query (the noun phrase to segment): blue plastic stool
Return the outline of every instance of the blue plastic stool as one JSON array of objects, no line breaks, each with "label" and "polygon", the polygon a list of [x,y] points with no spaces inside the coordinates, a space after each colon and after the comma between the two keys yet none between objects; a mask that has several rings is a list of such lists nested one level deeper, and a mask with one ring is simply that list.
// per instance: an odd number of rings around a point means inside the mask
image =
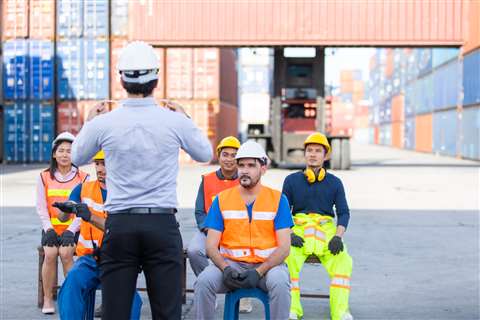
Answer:
[{"label": "blue plastic stool", "polygon": [[268,293],[260,289],[257,288],[253,289],[238,289],[234,291],[227,293],[225,298],[224,315],[223,320],[239,320],[239,302],[241,298],[256,298],[263,302],[264,306],[265,314],[265,319],[270,320],[270,315],[269,300]]}]

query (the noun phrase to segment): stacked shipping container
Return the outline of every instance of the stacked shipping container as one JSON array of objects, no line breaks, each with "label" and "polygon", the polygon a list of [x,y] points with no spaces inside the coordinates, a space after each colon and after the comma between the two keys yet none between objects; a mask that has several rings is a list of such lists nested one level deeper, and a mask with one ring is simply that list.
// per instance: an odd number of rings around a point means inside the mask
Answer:
[{"label": "stacked shipping container", "polygon": [[54,2],[46,0],[42,1],[25,0],[21,1],[7,0],[2,2],[3,6],[2,39],[3,54],[2,59],[3,117],[3,142],[4,160],[14,162],[40,162],[49,160],[54,133],[54,39]]}]

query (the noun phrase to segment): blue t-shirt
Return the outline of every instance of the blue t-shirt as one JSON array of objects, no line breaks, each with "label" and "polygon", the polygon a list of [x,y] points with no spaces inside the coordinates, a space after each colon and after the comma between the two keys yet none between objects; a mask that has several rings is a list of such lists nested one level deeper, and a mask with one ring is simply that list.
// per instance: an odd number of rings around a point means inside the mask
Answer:
[{"label": "blue t-shirt", "polygon": [[[275,230],[290,228],[293,226],[293,221],[288,200],[282,193],[279,204],[278,208],[277,213],[274,219],[274,226]],[[216,230],[222,232],[224,231],[224,224],[223,217],[221,213],[219,205],[218,196],[216,196],[209,210],[205,223],[205,227]],[[252,210],[254,202],[246,206],[250,221],[252,216]]]},{"label": "blue t-shirt", "polygon": [[[82,184],[78,184],[72,191],[70,194],[69,199],[69,200],[73,201],[77,203],[81,203],[81,198]],[[107,190],[102,188],[101,187],[102,198],[104,203],[106,200],[107,194]]]}]

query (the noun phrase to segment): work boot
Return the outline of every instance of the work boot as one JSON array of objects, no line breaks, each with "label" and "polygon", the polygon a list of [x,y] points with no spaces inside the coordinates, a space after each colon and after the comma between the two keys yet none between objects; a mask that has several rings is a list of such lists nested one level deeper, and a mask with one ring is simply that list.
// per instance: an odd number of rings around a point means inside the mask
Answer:
[{"label": "work boot", "polygon": [[96,308],[94,312],[94,317],[97,318],[101,318],[102,316],[103,311],[102,306],[102,304]]},{"label": "work boot", "polygon": [[241,313],[248,313],[252,312],[253,307],[252,306],[251,299],[249,298],[242,298],[241,300],[240,298],[239,311]]},{"label": "work boot", "polygon": [[342,315],[341,320],[352,320],[354,319],[352,315],[348,312],[346,312]]}]

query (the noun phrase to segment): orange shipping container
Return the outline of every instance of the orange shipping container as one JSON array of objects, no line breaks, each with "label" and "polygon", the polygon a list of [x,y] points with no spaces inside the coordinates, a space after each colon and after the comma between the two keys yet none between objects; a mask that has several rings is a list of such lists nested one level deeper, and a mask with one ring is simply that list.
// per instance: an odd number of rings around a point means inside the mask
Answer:
[{"label": "orange shipping container", "polygon": [[415,147],[416,151],[427,152],[432,152],[433,139],[432,126],[432,114],[427,114],[423,115],[417,115],[415,119]]},{"label": "orange shipping container", "polygon": [[398,148],[403,148],[404,144],[404,123],[392,123],[392,146]]},{"label": "orange shipping container", "polygon": [[468,29],[465,43],[463,49],[463,53],[465,54],[474,50],[480,47],[480,0],[469,0],[468,19]]},{"label": "orange shipping container", "polygon": [[[111,61],[112,61],[110,70],[111,94],[112,99],[118,100],[127,98],[127,94],[121,85],[120,79],[120,75],[117,69],[118,57],[122,48],[129,42],[126,40],[118,39],[114,39],[111,43]],[[164,74],[165,70],[164,65],[164,53],[165,49],[161,48],[154,48],[159,58],[159,75],[158,84],[154,92],[154,98],[161,99],[165,97]]]},{"label": "orange shipping container", "polygon": [[29,23],[29,37],[33,39],[53,39],[55,30],[55,7],[54,0],[30,0],[30,7],[29,12],[30,16]]},{"label": "orange shipping container", "polygon": [[394,68],[394,50],[392,49],[387,49],[386,56],[385,75],[387,78],[391,78],[392,74],[393,76]]},{"label": "orange shipping container", "polygon": [[400,94],[401,95],[397,95],[392,98],[392,111],[391,115],[392,119],[391,118],[392,122],[403,122],[404,120],[404,107],[405,99],[404,95]]},{"label": "orange shipping container", "polygon": [[180,1],[170,1],[145,0],[129,2],[129,19],[128,38],[139,39],[156,42],[163,45],[195,46],[246,45],[254,46],[273,45],[373,45],[379,46],[426,45],[434,46],[439,44],[462,45],[465,31],[467,16],[466,0],[427,1],[423,0],[395,1],[386,0],[366,1],[318,1],[296,0],[275,1],[271,0],[253,1],[235,1],[229,0],[207,1]]},{"label": "orange shipping container", "polygon": [[57,133],[60,133],[66,131],[70,132],[75,135],[77,135],[81,128],[83,124],[84,113],[82,109],[82,105],[77,101],[66,101],[57,105],[56,122],[57,120]]},{"label": "orange shipping container", "polygon": [[1,18],[2,34],[2,39],[23,38],[28,37],[28,28],[29,24],[28,13],[28,0],[2,0],[2,14]]},{"label": "orange shipping container", "polygon": [[375,126],[374,129],[374,144],[377,144],[378,145],[380,141],[380,131],[378,126]]}]

